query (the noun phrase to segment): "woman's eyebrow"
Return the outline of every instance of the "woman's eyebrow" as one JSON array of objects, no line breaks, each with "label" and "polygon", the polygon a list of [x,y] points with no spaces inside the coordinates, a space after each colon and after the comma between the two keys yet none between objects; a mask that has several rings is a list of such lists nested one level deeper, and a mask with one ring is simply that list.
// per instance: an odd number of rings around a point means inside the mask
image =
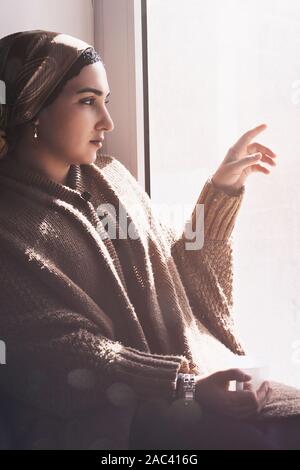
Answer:
[{"label": "woman's eyebrow", "polygon": [[[88,92],[92,92],[99,96],[102,96],[104,94],[103,91],[95,89],[96,88],[85,87],[87,88],[82,88],[76,92],[76,94]],[[106,96],[106,97],[110,96],[111,92],[109,92]]]}]

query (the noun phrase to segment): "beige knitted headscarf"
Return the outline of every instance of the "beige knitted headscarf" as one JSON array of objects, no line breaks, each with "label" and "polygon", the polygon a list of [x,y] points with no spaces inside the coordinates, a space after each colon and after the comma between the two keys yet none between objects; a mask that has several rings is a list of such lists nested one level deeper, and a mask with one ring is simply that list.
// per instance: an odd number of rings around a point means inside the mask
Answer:
[{"label": "beige knitted headscarf", "polygon": [[8,152],[8,143],[6,137],[7,129],[32,120],[41,109],[48,97],[83,51],[93,46],[75,37],[61,33],[42,30],[30,30],[11,34],[0,39],[0,159]]}]

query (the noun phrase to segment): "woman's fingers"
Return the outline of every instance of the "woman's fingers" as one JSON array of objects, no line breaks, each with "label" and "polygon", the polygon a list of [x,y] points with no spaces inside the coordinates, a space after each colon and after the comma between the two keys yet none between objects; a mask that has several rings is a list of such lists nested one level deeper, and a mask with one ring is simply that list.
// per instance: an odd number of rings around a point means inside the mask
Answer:
[{"label": "woman's fingers", "polygon": [[233,148],[235,151],[239,151],[248,146],[250,143],[256,136],[267,128],[267,124],[261,124],[243,134],[234,145]]},{"label": "woman's fingers", "polygon": [[244,382],[244,381],[248,381],[252,378],[249,374],[245,374],[241,369],[233,368],[231,369],[230,369],[219,371],[211,375],[211,378],[218,384],[227,382],[233,380],[241,381]]},{"label": "woman's fingers", "polygon": [[271,387],[269,387],[268,393],[267,395],[266,402],[267,404],[270,400],[272,396],[272,393],[273,391]]},{"label": "woman's fingers", "polygon": [[258,409],[257,400],[254,393],[250,395],[245,396],[248,392],[239,392],[244,394],[244,396],[238,398],[236,397],[227,405],[225,410],[226,414],[237,417],[243,417],[250,416],[256,414]]},{"label": "woman's fingers", "polygon": [[249,382],[245,382],[244,385],[244,392],[245,390],[252,391],[254,390],[253,385],[253,384],[250,380]]},{"label": "woman's fingers", "polygon": [[261,160],[262,161],[271,165],[271,166],[275,166],[277,165],[275,161],[268,155],[267,154],[263,154]]},{"label": "woman's fingers", "polygon": [[257,152],[261,152],[262,154],[266,154],[270,156],[272,158],[276,158],[277,156],[271,149],[257,142],[255,142],[248,145],[247,150],[250,154],[256,153]]},{"label": "woman's fingers", "polygon": [[244,407],[255,410],[257,406],[257,398],[255,392],[252,390],[243,390],[245,391],[231,392],[227,392],[231,394],[230,405],[234,408]]},{"label": "woman's fingers", "polygon": [[262,154],[259,152],[252,155],[249,155],[231,163],[230,163],[231,169],[235,168],[234,169],[241,173],[244,169],[258,162],[262,159]]},{"label": "woman's fingers", "polygon": [[234,169],[241,173],[247,169],[248,169],[247,173],[254,171],[259,171],[269,175],[270,171],[271,170],[258,163],[263,162],[273,166],[277,164],[267,155],[263,155],[259,152],[252,155],[249,155],[237,161],[231,163],[231,169],[235,168]]},{"label": "woman's fingers", "polygon": [[252,383],[248,382],[244,384],[244,391],[234,392],[227,392],[227,399],[228,397],[225,413],[234,416],[243,418],[249,416],[254,415],[260,412],[269,401],[272,393],[272,389],[267,381],[264,381],[261,385],[257,391],[255,391]]},{"label": "woman's fingers", "polygon": [[250,167],[251,171],[252,172],[260,172],[265,174],[269,174],[270,172],[270,170],[261,165],[253,165]]},{"label": "woman's fingers", "polygon": [[262,384],[259,388],[256,393],[258,402],[259,404],[259,411],[264,407],[268,400],[270,395],[270,385],[268,381],[266,381],[262,383]]}]

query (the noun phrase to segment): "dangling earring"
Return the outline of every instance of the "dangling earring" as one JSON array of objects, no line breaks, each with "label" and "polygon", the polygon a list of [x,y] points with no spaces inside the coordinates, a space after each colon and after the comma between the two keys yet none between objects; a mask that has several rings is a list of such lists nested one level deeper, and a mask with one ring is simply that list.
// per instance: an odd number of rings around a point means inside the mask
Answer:
[{"label": "dangling earring", "polygon": [[35,124],[34,131],[34,137],[36,140],[38,136],[37,131],[37,124]]}]

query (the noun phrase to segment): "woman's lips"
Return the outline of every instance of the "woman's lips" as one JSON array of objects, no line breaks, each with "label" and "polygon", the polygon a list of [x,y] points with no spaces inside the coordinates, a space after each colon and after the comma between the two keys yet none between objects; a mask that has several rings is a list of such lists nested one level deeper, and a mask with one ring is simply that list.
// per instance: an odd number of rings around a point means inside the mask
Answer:
[{"label": "woman's lips", "polygon": [[90,141],[92,144],[99,148],[102,147],[102,142],[98,141]]}]

